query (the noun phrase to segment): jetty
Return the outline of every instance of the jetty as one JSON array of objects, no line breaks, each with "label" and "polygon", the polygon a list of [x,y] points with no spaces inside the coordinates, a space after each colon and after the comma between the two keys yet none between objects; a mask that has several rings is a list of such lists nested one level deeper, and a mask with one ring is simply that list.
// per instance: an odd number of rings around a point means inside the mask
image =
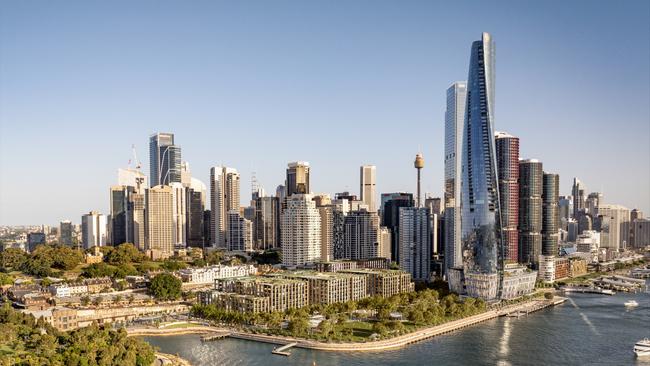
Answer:
[{"label": "jetty", "polygon": [[289,352],[287,352],[287,350],[298,345],[298,343],[297,342],[293,342],[283,346],[274,348],[272,351],[272,354],[280,355],[289,357],[292,354]]},{"label": "jetty", "polygon": [[615,294],[614,290],[599,288],[601,287],[591,287],[577,286],[573,287],[569,286],[565,286],[560,289],[565,293],[588,293],[595,294],[610,295],[610,296]]},{"label": "jetty", "polygon": [[205,342],[210,341],[221,339],[225,338],[230,336],[230,332],[214,332],[216,333],[209,334],[202,337],[201,336],[201,340]]},{"label": "jetty", "polygon": [[499,316],[514,317],[518,318],[551,306],[559,305],[566,301],[567,299],[563,297],[557,297],[552,300],[541,300],[517,306],[504,308],[499,311]]}]

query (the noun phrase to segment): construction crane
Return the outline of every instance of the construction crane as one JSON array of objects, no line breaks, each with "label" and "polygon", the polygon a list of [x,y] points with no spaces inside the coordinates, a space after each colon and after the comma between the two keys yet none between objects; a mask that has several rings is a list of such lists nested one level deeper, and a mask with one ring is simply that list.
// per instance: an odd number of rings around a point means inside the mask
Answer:
[{"label": "construction crane", "polygon": [[138,159],[137,157],[136,148],[134,144],[132,144],[132,155],[133,155],[132,159],[129,159],[129,169],[131,169],[132,165],[130,164],[134,163],[135,165],[135,169],[139,171],[141,168],[141,163]]}]

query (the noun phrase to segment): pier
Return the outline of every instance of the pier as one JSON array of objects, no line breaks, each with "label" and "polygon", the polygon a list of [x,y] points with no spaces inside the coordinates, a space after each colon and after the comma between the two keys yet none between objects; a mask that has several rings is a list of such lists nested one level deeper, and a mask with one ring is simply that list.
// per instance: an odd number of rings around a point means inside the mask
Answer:
[{"label": "pier", "polygon": [[565,287],[561,288],[561,290],[566,293],[587,293],[607,295],[613,295],[616,293],[612,290],[608,289],[603,289],[599,287]]},{"label": "pier", "polygon": [[298,343],[297,342],[293,342],[280,347],[278,347],[273,349],[272,354],[280,355],[289,357],[291,353],[289,352],[285,352],[289,349],[295,346],[297,346]]},{"label": "pier", "polygon": [[221,339],[225,338],[230,336],[230,332],[218,332],[214,333],[201,337],[201,340],[205,342],[210,341]]},{"label": "pier", "polygon": [[540,310],[550,306],[558,305],[566,301],[567,299],[563,297],[558,297],[553,300],[541,300],[522,305],[504,308],[499,311],[499,316],[516,317],[518,318]]}]

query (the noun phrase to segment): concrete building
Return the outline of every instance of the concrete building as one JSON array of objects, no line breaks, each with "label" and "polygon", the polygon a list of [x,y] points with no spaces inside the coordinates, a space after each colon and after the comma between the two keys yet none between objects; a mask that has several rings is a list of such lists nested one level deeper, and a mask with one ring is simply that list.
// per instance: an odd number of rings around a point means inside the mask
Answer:
[{"label": "concrete building", "polygon": [[286,198],[287,206],[281,215],[281,232],[282,264],[291,267],[300,266],[316,262],[321,259],[321,217],[310,194],[294,194]]},{"label": "concrete building", "polygon": [[228,220],[228,228],[227,232],[228,238],[227,242],[228,244],[227,250],[231,251],[242,251],[249,252],[253,250],[252,235],[253,228],[251,221],[241,217],[239,211],[233,210],[229,211],[227,216]]},{"label": "concrete building", "polygon": [[502,236],[503,246],[503,259],[517,263],[518,259],[518,248],[519,244],[518,233],[519,205],[519,138],[504,132],[497,132],[495,138],[496,156],[501,213]]},{"label": "concrete building", "polygon": [[356,301],[369,296],[367,286],[367,276],[357,274],[338,272],[339,273],[327,272],[300,271],[298,272],[283,273],[273,276],[302,280],[307,282],[308,290],[309,305],[314,305],[319,304],[324,305],[352,301]]},{"label": "concrete building", "polygon": [[598,257],[600,250],[600,233],[592,230],[588,230],[577,236],[576,242],[576,248],[577,252],[584,253],[589,253],[590,255],[591,262],[598,262]]},{"label": "concrete building", "polygon": [[354,260],[374,258],[378,256],[378,252],[379,240],[378,236],[379,232],[379,217],[377,213],[363,209],[361,210],[351,211],[344,219],[344,250],[343,259],[350,259]]},{"label": "concrete building", "polygon": [[109,241],[111,245],[116,246],[125,243],[133,243],[139,250],[144,250],[145,244],[145,197],[146,177],[137,175],[138,172],[120,170],[120,178],[118,179],[121,183],[132,184],[136,184],[136,186],[122,184],[110,187],[110,206]]},{"label": "concrete building", "polygon": [[561,228],[567,231],[567,223],[569,219],[573,217],[573,200],[572,196],[559,196],[558,206],[559,214],[561,222]]},{"label": "concrete building", "polygon": [[302,280],[273,277],[244,277],[228,279],[217,279],[215,282],[215,290],[219,292],[233,293],[241,295],[248,295],[268,298],[268,311],[272,312],[277,311],[282,312],[294,308],[300,308],[309,304],[308,283]]},{"label": "concrete building", "polygon": [[227,167],[217,166],[211,168],[210,174],[211,174],[210,182],[211,192],[211,214],[210,231],[211,243],[213,247],[224,248],[228,248],[227,237],[227,213],[233,210],[239,212],[240,208],[240,176],[236,169]]},{"label": "concrete building", "polygon": [[289,197],[294,194],[310,194],[310,167],[308,162],[299,161],[288,163],[288,167],[286,171],[286,196]]},{"label": "concrete building", "polygon": [[541,253],[542,247],[542,216],[543,171],[541,162],[535,159],[528,159],[519,161],[519,223],[518,227],[519,233],[519,262],[537,268],[538,264],[538,258]]},{"label": "concrete building", "polygon": [[501,299],[510,300],[531,294],[535,289],[535,285],[538,273],[518,264],[506,264],[504,268],[504,274],[502,288]]},{"label": "concrete building", "polygon": [[145,234],[146,242],[145,249],[151,258],[163,258],[172,257],[174,250],[174,234],[173,211],[173,192],[170,186],[159,185],[146,190],[145,199]]},{"label": "concrete building", "polygon": [[97,246],[105,246],[107,243],[107,219],[105,215],[95,211],[92,211],[87,214],[83,215],[81,219],[82,243],[83,247],[86,249]]},{"label": "concrete building", "polygon": [[573,205],[573,217],[576,218],[579,212],[586,209],[586,194],[585,190],[586,190],[584,185],[578,178],[574,178],[572,189]]},{"label": "concrete building", "polygon": [[74,234],[73,224],[69,220],[65,220],[60,222],[59,230],[58,235],[59,244],[63,245],[72,246],[73,244],[73,232]]},{"label": "concrete building", "polygon": [[170,133],[157,133],[150,136],[149,148],[150,160],[150,173],[151,187],[159,185],[168,185],[174,182],[181,183],[181,147],[174,144],[174,135]]},{"label": "concrete building", "polygon": [[185,248],[187,243],[187,205],[186,188],[180,183],[174,182],[169,184],[172,190],[172,202],[173,238],[174,247],[180,249]]},{"label": "concrete building", "polygon": [[391,255],[391,231],[387,227],[381,226],[379,232],[379,244],[378,248],[377,257],[384,258],[390,261],[392,260]]},{"label": "concrete building", "polygon": [[643,218],[636,218],[632,223],[633,241],[634,239],[633,246],[635,248],[643,248],[650,245],[650,220]]},{"label": "concrete building", "polygon": [[84,284],[75,285],[63,284],[54,284],[47,287],[52,296],[59,297],[81,296],[88,294],[88,286]]},{"label": "concrete building", "polygon": [[620,205],[606,204],[598,206],[598,217],[601,224],[600,226],[601,236],[601,247],[610,249],[616,251],[620,251],[628,247],[629,236],[625,230],[630,220],[630,210]]},{"label": "concrete building", "polygon": [[555,262],[556,256],[548,256],[540,255],[539,260],[538,275],[540,280],[546,283],[553,283],[555,280]]},{"label": "concrete building", "polygon": [[399,256],[400,260],[399,265],[402,270],[411,274],[412,278],[417,281],[428,281],[431,270],[431,246],[432,229],[429,209],[420,207],[404,207],[400,209],[399,228]]},{"label": "concrete building", "polygon": [[408,273],[400,270],[376,269],[353,269],[349,270],[343,270],[339,272],[366,276],[367,280],[367,296],[376,296],[389,297],[396,294],[410,292],[414,291],[414,284],[411,280],[411,275]]},{"label": "concrete building", "polygon": [[368,206],[368,211],[373,212],[377,212],[376,182],[376,167],[373,165],[364,165],[360,167],[360,198],[363,203]]},{"label": "concrete building", "polygon": [[278,197],[259,197],[255,199],[255,209],[253,225],[254,232],[253,239],[253,247],[257,250],[265,250],[280,247],[280,201]]},{"label": "concrete building", "polygon": [[467,84],[464,80],[452,84],[446,92],[445,133],[444,162],[445,166],[444,171],[444,200],[445,234],[444,244],[445,260],[445,274],[449,268],[460,268],[464,265],[462,261],[461,228],[460,222],[461,218],[460,202],[461,198],[462,150],[463,132],[465,120]]},{"label": "concrete building", "polygon": [[400,208],[405,207],[414,207],[413,195],[410,193],[398,192],[396,193],[385,193],[381,195],[382,207],[382,216],[381,225],[388,228],[391,233],[391,259],[399,264],[400,259],[399,254],[400,249],[399,244],[399,230]]},{"label": "concrete building", "polygon": [[256,275],[257,271],[256,267],[252,265],[232,265],[228,266],[224,265],[214,265],[212,266],[197,268],[188,268],[179,270],[178,274],[183,282],[194,284],[212,284],[218,279],[241,277]]},{"label": "concrete building", "polygon": [[589,193],[585,201],[585,209],[587,213],[594,217],[598,216],[598,207],[604,204],[603,194],[598,192]]}]

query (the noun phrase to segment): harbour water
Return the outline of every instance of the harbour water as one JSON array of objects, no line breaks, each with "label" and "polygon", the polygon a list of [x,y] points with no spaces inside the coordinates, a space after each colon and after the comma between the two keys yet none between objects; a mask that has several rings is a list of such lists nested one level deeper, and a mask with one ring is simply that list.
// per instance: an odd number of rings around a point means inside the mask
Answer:
[{"label": "harbour water", "polygon": [[[645,337],[650,338],[650,293],[627,294],[620,293],[614,296],[583,294],[572,294],[564,304],[518,318],[500,318],[392,351],[345,353],[316,351],[293,348],[289,357],[270,354],[275,345],[241,340],[227,339],[203,343],[198,335],[151,337],[144,338],[164,352],[179,355],[197,366],[218,365],[290,365],[311,366],[314,362],[319,366],[435,365],[639,365],[650,366],[650,359],[636,359],[632,351],[635,342]],[[636,308],[628,309],[623,304],[632,298],[640,304]]]}]

